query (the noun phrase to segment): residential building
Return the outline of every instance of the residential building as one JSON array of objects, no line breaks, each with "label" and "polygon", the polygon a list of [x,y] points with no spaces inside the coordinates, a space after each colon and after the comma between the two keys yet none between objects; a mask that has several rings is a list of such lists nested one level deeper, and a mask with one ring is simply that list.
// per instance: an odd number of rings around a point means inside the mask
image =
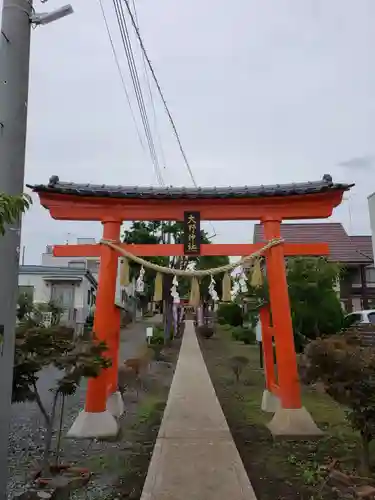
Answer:
[{"label": "residential building", "polygon": [[[46,250],[42,255],[42,266],[49,266],[68,267],[80,269],[85,269],[91,272],[94,278],[98,281],[100,259],[96,257],[55,257],[53,254],[53,245],[46,246]],[[127,301],[128,297],[134,295],[135,284],[133,283],[126,287],[121,287],[120,280],[120,258],[119,260],[119,264],[116,283],[116,294],[115,303],[122,308]],[[97,244],[95,238],[77,238],[76,244]]]},{"label": "residential building", "polygon": [[[20,293],[26,293],[32,297],[34,303],[47,303],[51,300],[61,305],[64,311],[61,321],[65,324],[79,328],[84,324],[87,317],[94,306],[96,298],[100,260],[99,258],[63,257],[54,257],[53,252],[53,246],[47,246],[41,257],[41,265],[24,265],[19,268],[19,289]],[[134,301],[129,303],[129,297],[134,295],[135,284],[133,283],[126,287],[120,287],[120,261],[116,284],[115,304],[120,308],[133,311],[134,307]],[[77,238],[77,244],[96,244],[95,239],[83,238]]]},{"label": "residential building", "polygon": [[[307,243],[324,242],[328,243],[330,251],[328,259],[341,265],[344,271],[341,276],[337,288],[343,306],[347,312],[375,307],[375,271],[371,236],[349,236],[341,223],[286,223],[281,225],[281,235],[287,243]],[[254,242],[260,242],[265,241],[261,224],[256,224],[254,230]]]},{"label": "residential building", "polygon": [[80,328],[85,323],[86,319],[94,305],[97,286],[97,281],[89,270],[82,268],[52,266],[30,265],[21,265],[19,271],[19,292],[24,293],[31,297],[34,304],[45,304],[52,301],[60,306],[63,310],[63,314],[61,318],[61,322],[69,326]]}]

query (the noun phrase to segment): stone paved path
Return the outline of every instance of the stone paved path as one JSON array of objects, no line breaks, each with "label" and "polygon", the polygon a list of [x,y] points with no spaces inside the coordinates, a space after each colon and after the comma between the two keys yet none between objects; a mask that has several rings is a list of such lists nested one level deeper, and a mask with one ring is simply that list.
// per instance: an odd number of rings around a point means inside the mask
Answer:
[{"label": "stone paved path", "polygon": [[224,415],[217,398],[202,356],[192,321],[187,321],[180,354],[163,419],[152,457],[141,500],[257,500],[230,432]]}]

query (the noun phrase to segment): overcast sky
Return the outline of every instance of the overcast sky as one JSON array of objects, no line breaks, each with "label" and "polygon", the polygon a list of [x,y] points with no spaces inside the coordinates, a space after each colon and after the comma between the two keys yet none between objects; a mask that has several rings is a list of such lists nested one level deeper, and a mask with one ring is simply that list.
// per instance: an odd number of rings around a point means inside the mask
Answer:
[{"label": "overcast sky", "polygon": [[[179,131],[197,182],[202,185],[251,185],[320,179],[327,172],[335,179],[357,183],[350,200],[335,211],[334,220],[342,222],[354,234],[369,234],[367,197],[375,188],[375,87],[374,42],[375,1],[370,0],[203,0],[136,0],[141,33]],[[55,173],[61,180],[112,184],[147,185],[158,183],[149,156],[141,149],[112,54],[98,0],[71,0],[76,13],[60,21],[32,31],[32,46],[26,174],[26,183],[44,183]],[[38,264],[45,245],[64,242],[68,238],[100,236],[100,224],[53,221],[36,200],[23,225],[23,243],[26,247],[26,263]],[[166,184],[190,185],[190,180],[162,107],[157,99],[157,121],[166,160],[163,176]],[[246,242],[252,239],[252,223],[214,223],[220,242]],[[132,101],[137,112],[111,0],[103,0]],[[36,10],[51,10],[60,6],[65,0],[49,0],[47,4],[34,3]],[[152,124],[153,116],[147,100]]]}]

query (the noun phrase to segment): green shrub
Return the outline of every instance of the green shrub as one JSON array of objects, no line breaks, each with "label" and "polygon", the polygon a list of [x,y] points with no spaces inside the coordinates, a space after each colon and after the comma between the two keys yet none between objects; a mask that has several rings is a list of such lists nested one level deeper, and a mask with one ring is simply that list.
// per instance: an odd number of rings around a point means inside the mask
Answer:
[{"label": "green shrub", "polygon": [[165,340],[164,337],[164,331],[163,329],[159,327],[155,327],[153,330],[153,335],[150,339],[150,345],[164,345]]},{"label": "green shrub", "polygon": [[232,326],[241,326],[243,323],[243,315],[241,307],[235,303],[223,303],[219,305],[217,315],[219,324],[228,324]]},{"label": "green shrub", "polygon": [[223,324],[221,324],[220,327],[221,330],[227,332],[231,332],[233,328],[232,326],[225,323]]},{"label": "green shrub", "polygon": [[254,330],[250,328],[246,328],[239,326],[237,327],[232,328],[232,339],[236,341],[240,341],[246,344],[250,344],[255,343],[256,339],[256,335]]},{"label": "green shrub", "polygon": [[207,325],[201,325],[196,328],[197,333],[201,336],[207,339],[211,338],[214,335],[215,331],[213,326]]}]

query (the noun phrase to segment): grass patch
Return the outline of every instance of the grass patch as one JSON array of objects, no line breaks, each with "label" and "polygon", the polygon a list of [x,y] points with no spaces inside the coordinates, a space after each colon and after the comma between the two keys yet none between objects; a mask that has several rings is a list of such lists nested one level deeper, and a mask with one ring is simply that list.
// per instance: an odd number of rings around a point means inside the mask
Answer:
[{"label": "grass patch", "polygon": [[[292,500],[297,499],[316,500],[320,499],[329,500],[333,499],[332,492],[323,488],[328,468],[334,460],[338,461],[342,470],[352,472],[359,464],[359,455],[358,451],[359,437],[346,422],[344,410],[326,395],[308,388],[303,388],[303,403],[311,413],[318,426],[325,431],[324,437],[315,441],[296,441],[274,440],[265,426],[273,416],[261,411],[261,401],[264,388],[264,378],[263,371],[260,367],[258,347],[231,341],[229,331],[220,329],[214,339],[200,341],[207,366],[217,394],[250,479],[256,492],[258,500]],[[250,361],[244,369],[238,383],[230,365],[230,359],[235,356],[246,356]]]},{"label": "grass patch", "polygon": [[150,395],[145,398],[140,404],[137,410],[137,420],[138,424],[143,424],[148,422],[152,420],[155,415],[160,409],[164,407],[166,401],[158,396]]}]

